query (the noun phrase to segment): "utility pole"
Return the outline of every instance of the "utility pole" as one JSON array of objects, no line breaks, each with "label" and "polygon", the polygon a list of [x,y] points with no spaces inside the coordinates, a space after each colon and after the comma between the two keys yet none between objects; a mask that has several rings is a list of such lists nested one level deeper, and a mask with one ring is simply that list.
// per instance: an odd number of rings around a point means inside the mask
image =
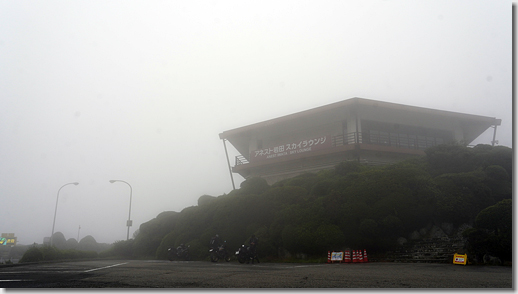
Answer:
[{"label": "utility pole", "polygon": [[495,143],[498,144],[498,141],[494,139],[496,139],[496,134],[497,126],[501,125],[501,119],[497,119],[496,118],[495,123],[492,127],[494,128],[493,139],[491,142],[493,147],[494,147]]}]

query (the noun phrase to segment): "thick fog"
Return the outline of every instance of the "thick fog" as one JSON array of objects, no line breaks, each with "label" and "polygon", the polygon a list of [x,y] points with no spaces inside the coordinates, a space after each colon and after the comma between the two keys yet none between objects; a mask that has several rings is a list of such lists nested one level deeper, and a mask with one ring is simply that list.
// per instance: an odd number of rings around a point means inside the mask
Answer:
[{"label": "thick fog", "polygon": [[[512,3],[508,1],[481,0],[427,1],[343,1],[290,1],[24,1],[0,1],[0,203],[2,210],[0,233],[15,233],[19,244],[41,243],[51,234],[58,192],[60,188],[55,230],[63,233],[66,239],[92,235],[100,244],[126,239],[131,187],[123,182],[109,183],[112,179],[130,183],[132,190],[130,238],[141,225],[164,211],[178,211],[196,204],[201,195],[219,196],[232,190],[224,148],[217,134],[231,129],[355,97],[500,118],[503,124],[497,128],[498,145],[512,147]],[[473,143],[490,144],[494,133],[491,127]],[[227,143],[231,163],[238,153]],[[237,188],[244,179],[234,174]]]}]

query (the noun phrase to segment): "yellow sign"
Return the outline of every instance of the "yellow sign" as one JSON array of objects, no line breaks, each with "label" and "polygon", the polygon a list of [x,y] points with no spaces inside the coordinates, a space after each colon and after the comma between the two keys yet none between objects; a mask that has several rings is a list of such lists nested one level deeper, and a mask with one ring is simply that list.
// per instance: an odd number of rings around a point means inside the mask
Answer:
[{"label": "yellow sign", "polygon": [[0,245],[16,245],[16,237],[12,238],[10,238],[0,237]]},{"label": "yellow sign", "polygon": [[0,241],[0,245],[16,245],[16,238],[14,233],[1,233]]},{"label": "yellow sign", "polygon": [[459,264],[466,265],[467,261],[467,254],[462,255],[460,254],[454,254],[453,263],[454,264]]}]

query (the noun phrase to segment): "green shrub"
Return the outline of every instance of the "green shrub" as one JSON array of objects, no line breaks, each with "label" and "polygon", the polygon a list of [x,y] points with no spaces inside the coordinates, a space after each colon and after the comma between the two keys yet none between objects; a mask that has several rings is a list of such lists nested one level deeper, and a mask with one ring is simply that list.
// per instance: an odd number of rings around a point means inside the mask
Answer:
[{"label": "green shrub", "polygon": [[107,257],[129,258],[131,258],[134,256],[133,252],[134,248],[133,250],[134,239],[128,239],[130,240],[122,241],[116,241],[111,248],[107,250],[100,253],[99,256],[104,258]]},{"label": "green shrub", "polygon": [[[306,174],[280,181],[270,186],[262,178],[249,178],[241,184],[241,188],[216,197],[204,195],[199,198],[197,206],[188,207],[179,212],[163,212],[153,219],[141,225],[135,240],[116,243],[109,252],[103,252],[101,256],[111,256],[147,258],[151,256],[160,259],[165,258],[167,248],[177,246],[181,243],[191,244],[190,252],[193,259],[206,260],[208,255],[207,249],[210,238],[216,234],[227,241],[229,254],[236,249],[254,233],[260,240],[257,251],[272,260],[290,256],[303,256],[318,259],[321,253],[336,247],[364,248],[373,254],[393,250],[397,243],[397,238],[407,236],[433,222],[454,224],[473,223],[477,215],[485,208],[512,196],[512,149],[481,146],[473,149],[457,145],[436,146],[426,152],[426,156],[385,166],[371,167],[352,161],[340,164],[334,169],[311,174]],[[492,224],[498,222],[493,218],[496,214],[485,211],[478,219],[477,234],[473,235],[473,242],[484,242],[484,247],[491,251],[501,251],[505,248],[493,246],[497,240],[506,248],[510,243],[510,220],[507,216],[496,229]]]},{"label": "green shrub", "polygon": [[59,260],[82,259],[91,259],[99,257],[96,251],[81,251],[73,249],[63,250],[58,249],[53,246],[47,246],[39,247],[33,246],[25,252],[19,262],[22,263],[31,262],[46,261]]},{"label": "green shrub", "polygon": [[20,263],[31,262],[35,262],[43,260],[43,254],[41,250],[35,246],[33,246],[25,252],[25,253],[19,261]]}]

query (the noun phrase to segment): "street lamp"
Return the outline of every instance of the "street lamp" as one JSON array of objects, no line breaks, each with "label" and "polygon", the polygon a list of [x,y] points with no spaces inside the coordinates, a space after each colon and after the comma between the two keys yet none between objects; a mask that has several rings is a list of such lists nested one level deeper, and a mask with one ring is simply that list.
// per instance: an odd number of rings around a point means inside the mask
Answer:
[{"label": "street lamp", "polygon": [[52,246],[53,236],[54,232],[55,224],[56,217],[58,204],[59,194],[60,190],[64,187],[68,185],[74,184],[72,185],[77,185],[80,183],[76,182],[71,182],[73,183],[68,183],[64,185],[58,190],[57,195],[55,210],[54,219],[53,224],[52,231],[50,239],[50,246]]},{"label": "street lamp", "polygon": [[127,184],[130,188],[130,197],[129,208],[129,212],[127,224],[128,229],[127,230],[127,240],[129,240],[129,233],[130,227],[132,224],[131,217],[131,207],[132,193],[132,189],[131,185],[127,182],[122,180],[112,180],[108,181],[111,183],[118,182],[122,182]]}]

